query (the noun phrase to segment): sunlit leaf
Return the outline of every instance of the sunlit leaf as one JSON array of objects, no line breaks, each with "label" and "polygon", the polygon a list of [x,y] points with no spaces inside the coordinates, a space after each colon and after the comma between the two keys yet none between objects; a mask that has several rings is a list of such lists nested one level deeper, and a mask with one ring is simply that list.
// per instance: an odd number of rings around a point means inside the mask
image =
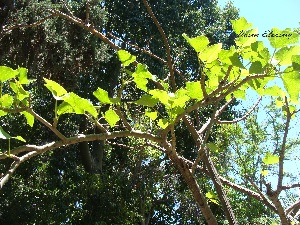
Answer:
[{"label": "sunlit leaf", "polygon": [[215,44],[211,46],[210,46],[205,49],[199,54],[199,58],[203,61],[209,63],[213,61],[218,58],[218,54],[219,54],[222,48],[222,44],[220,42],[219,44]]},{"label": "sunlit leaf", "polygon": [[294,70],[300,71],[300,55],[293,55],[292,58],[292,65]]},{"label": "sunlit leaf", "polygon": [[167,120],[165,119],[159,119],[158,123],[158,127],[159,126],[163,129],[165,129],[169,124]]},{"label": "sunlit leaf", "polygon": [[260,172],[263,176],[267,176],[269,173],[269,171],[267,170],[261,170]]},{"label": "sunlit leaf", "polygon": [[23,142],[27,142],[26,141],[23,137],[19,136],[15,136],[17,137],[11,137],[13,138]]},{"label": "sunlit leaf", "polygon": [[279,157],[268,152],[262,160],[264,164],[268,165],[273,164],[275,164],[279,162]]},{"label": "sunlit leaf", "polygon": [[247,30],[248,29],[252,27],[252,24],[247,22],[247,20],[243,17],[242,17],[237,20],[231,20],[232,25],[234,32],[238,35],[242,32]]},{"label": "sunlit leaf", "polygon": [[30,127],[33,127],[34,121],[34,116],[29,113],[25,111],[21,112],[21,114],[25,116],[27,123]]},{"label": "sunlit leaf", "polygon": [[152,74],[148,71],[147,66],[146,66],[142,64],[138,64],[135,71],[132,75],[133,79],[134,77],[134,82],[135,82],[138,88],[144,91],[147,91],[147,87],[148,79],[152,80],[153,78]]},{"label": "sunlit leaf", "polygon": [[155,90],[150,90],[149,93],[150,94],[155,98],[159,100],[162,104],[167,105],[169,104],[169,100],[170,98],[169,94],[165,91],[164,90],[154,89]]},{"label": "sunlit leaf", "polygon": [[119,50],[117,53],[117,54],[119,58],[119,59],[124,66],[128,66],[129,65],[136,60],[136,57],[130,54],[128,51],[124,50]]},{"label": "sunlit leaf", "polygon": [[186,90],[189,92],[187,93],[190,98],[199,100],[203,98],[203,94],[201,88],[200,82],[198,81],[194,81],[196,82],[186,82]]},{"label": "sunlit leaf", "polygon": [[250,45],[255,42],[256,42],[258,35],[258,29],[250,29],[252,30],[244,31],[240,34],[240,38],[239,36],[235,41],[237,45],[237,46],[241,46],[245,47]]},{"label": "sunlit leaf", "polygon": [[139,100],[135,101],[136,104],[145,106],[154,107],[158,102],[159,101],[158,98],[156,98],[150,95],[143,95]]},{"label": "sunlit leaf", "polygon": [[275,59],[279,60],[279,64],[282,66],[284,65],[288,65],[292,63],[292,56],[297,55],[299,54],[300,50],[300,46],[293,46],[289,47],[286,47],[282,48],[275,53]]},{"label": "sunlit leaf", "polygon": [[93,92],[93,95],[103,104],[115,104],[120,102],[120,99],[118,98],[111,98],[108,96],[108,92],[100,88],[97,89],[97,90]]},{"label": "sunlit leaf", "polygon": [[218,205],[220,205],[220,203],[219,203],[217,195],[212,192],[207,192],[206,195],[207,198],[212,202]]},{"label": "sunlit leaf", "polygon": [[0,82],[3,82],[16,77],[18,75],[18,71],[12,69],[12,68],[5,66],[0,66]]},{"label": "sunlit leaf", "polygon": [[21,85],[17,82],[18,83],[13,82],[10,82],[10,86],[13,91],[17,94],[17,98],[20,102],[21,101],[26,98],[29,97],[29,92],[24,90],[23,86]]},{"label": "sunlit leaf", "polygon": [[158,117],[158,113],[156,112],[147,111],[146,113],[145,111],[145,116],[149,117],[150,119],[154,120]]},{"label": "sunlit leaf", "polygon": [[0,125],[0,139],[10,139],[11,137],[8,133],[4,131],[2,127]]},{"label": "sunlit leaf", "polygon": [[60,100],[62,100],[62,97],[67,94],[67,92],[61,85],[54,81],[44,78],[44,80],[46,83],[45,85],[49,91],[51,91],[55,99]]},{"label": "sunlit leaf", "polygon": [[268,37],[268,41],[269,40],[272,47],[275,48],[275,49],[284,47],[290,44],[293,44],[298,42],[299,38],[299,34],[296,33],[291,31],[289,28],[284,30],[281,30],[277,28],[273,28],[272,30],[263,34],[264,37]]},{"label": "sunlit leaf", "polygon": [[300,90],[300,85],[297,84],[300,84],[300,73],[299,71],[295,71],[294,72],[293,67],[289,67],[285,69],[284,74],[282,77],[284,84],[285,88],[287,91],[293,103],[298,103],[299,94]]},{"label": "sunlit leaf", "polygon": [[18,78],[20,83],[23,84],[28,84],[30,83],[27,77],[27,72],[29,71],[25,68],[20,67],[20,68],[17,69],[17,70],[19,73]]},{"label": "sunlit leaf", "polygon": [[110,109],[106,111],[104,115],[105,120],[106,120],[111,127],[114,127],[116,124],[120,119],[116,112],[114,110]]},{"label": "sunlit leaf", "polygon": [[13,99],[14,101],[13,97],[7,94],[5,94],[1,96],[0,101],[0,105],[3,107],[10,107],[13,103]]},{"label": "sunlit leaf", "polygon": [[209,41],[207,37],[203,36],[199,36],[194,38],[190,38],[185,34],[181,35],[186,39],[189,44],[194,48],[196,52],[201,52],[202,50],[206,48],[209,43]]}]

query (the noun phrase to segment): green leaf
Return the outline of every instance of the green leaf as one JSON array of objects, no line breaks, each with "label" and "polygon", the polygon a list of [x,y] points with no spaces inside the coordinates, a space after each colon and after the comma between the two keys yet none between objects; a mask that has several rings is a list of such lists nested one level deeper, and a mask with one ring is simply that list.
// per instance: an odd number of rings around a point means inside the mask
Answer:
[{"label": "green leaf", "polygon": [[300,46],[293,46],[289,47],[284,47],[279,50],[275,53],[275,59],[279,60],[279,65],[283,66],[286,65],[290,65],[292,62],[292,56],[297,55],[299,54],[300,50]]},{"label": "green leaf", "polygon": [[249,46],[253,43],[256,42],[258,35],[258,29],[253,29],[246,31],[242,31],[242,33],[238,34],[241,36],[239,37],[235,40],[235,41],[237,45],[238,46],[242,46],[244,47]]},{"label": "green leaf", "polygon": [[193,82],[186,82],[186,90],[189,92],[187,93],[190,98],[200,100],[203,98],[203,94],[201,90],[201,88],[200,81],[197,81]]},{"label": "green leaf", "polygon": [[263,176],[267,176],[269,173],[269,171],[267,170],[261,170],[260,172]]},{"label": "green leaf", "polygon": [[10,82],[10,86],[13,91],[17,94],[17,98],[20,102],[21,101],[26,98],[29,97],[29,92],[24,90],[23,86],[18,82]]},{"label": "green leaf", "polygon": [[294,70],[299,71],[300,71],[300,55],[293,55],[292,58],[292,65]]},{"label": "green leaf", "polygon": [[116,124],[120,119],[116,112],[114,110],[110,109],[106,111],[104,117],[107,122],[108,122],[111,127],[114,127]]},{"label": "green leaf", "polygon": [[241,31],[245,31],[253,26],[252,25],[252,24],[247,22],[247,20],[243,17],[242,17],[237,20],[231,20],[232,25],[234,32],[238,35],[239,35]]},{"label": "green leaf", "polygon": [[62,102],[57,108],[57,115],[59,116],[63,114],[74,113],[75,113],[75,112],[72,106],[66,102]]},{"label": "green leaf", "polygon": [[146,92],[147,92],[147,87],[148,79],[151,79],[152,81],[153,77],[152,74],[149,72],[146,66],[142,64],[138,64],[136,69],[132,76],[134,78],[134,82],[135,82],[138,88]]},{"label": "green leaf", "polygon": [[3,82],[16,77],[18,75],[18,71],[12,69],[12,68],[5,66],[0,66],[0,82]]},{"label": "green leaf", "polygon": [[207,143],[206,145],[209,149],[210,151],[214,152],[218,152],[219,151],[217,146],[213,143],[209,142],[211,143]]},{"label": "green leaf", "polygon": [[153,89],[155,90],[150,90],[149,93],[150,94],[155,98],[159,100],[160,102],[166,106],[170,105],[169,104],[169,101],[170,97],[168,93],[166,91],[157,89]]},{"label": "green leaf", "polygon": [[263,73],[263,70],[261,62],[257,61],[255,62],[253,62],[250,67],[249,69],[249,73],[252,74],[259,74]]},{"label": "green leaf", "polygon": [[27,121],[27,124],[31,127],[33,127],[34,121],[34,116],[29,113],[25,111],[21,112],[22,115],[24,115]]},{"label": "green leaf", "polygon": [[293,103],[298,103],[299,94],[300,90],[300,85],[297,84],[300,84],[300,73],[299,71],[295,71],[294,72],[293,67],[289,67],[284,70],[284,75],[282,76],[282,80],[283,80],[285,88],[287,91]]},{"label": "green leaf", "polygon": [[275,164],[279,162],[279,157],[275,155],[272,155],[272,154],[268,152],[262,160],[264,164],[268,165]]},{"label": "green leaf", "polygon": [[0,99],[0,105],[3,107],[7,107],[7,108],[11,106],[13,103],[14,98],[11,96],[7,94],[4,94]]},{"label": "green leaf", "polygon": [[211,63],[213,61],[218,58],[218,54],[219,54],[222,48],[222,44],[220,42],[219,44],[215,44],[211,46],[210,46],[205,49],[199,54],[199,58],[203,61],[207,63]]},{"label": "green leaf", "polygon": [[266,37],[268,37],[268,41],[269,40],[272,47],[275,48],[275,49],[284,47],[290,44],[293,44],[298,42],[299,38],[299,34],[296,33],[291,31],[289,28],[284,30],[281,30],[277,28],[273,28],[269,33],[265,33],[261,36]]},{"label": "green leaf", "polygon": [[193,38],[189,38],[186,34],[182,34],[182,35],[187,41],[195,50],[197,52],[201,52],[202,50],[206,48],[209,43],[209,42],[208,38],[204,36],[200,36]]},{"label": "green leaf", "polygon": [[219,201],[218,203],[218,198],[216,194],[212,192],[207,192],[206,195],[207,198],[212,202],[218,205],[220,205]]},{"label": "green leaf", "polygon": [[7,112],[5,112],[1,110],[0,111],[0,117],[3,116],[7,115]]},{"label": "green leaf", "polygon": [[45,77],[44,79],[46,83],[45,85],[49,91],[51,91],[53,95],[56,100],[62,100],[62,99],[67,93],[67,92],[61,85],[54,81],[46,79]]},{"label": "green leaf", "polygon": [[1,126],[0,127],[0,139],[9,139],[12,137],[7,133],[5,132]]},{"label": "green leaf", "polygon": [[28,84],[30,83],[27,77],[27,72],[29,71],[25,68],[20,67],[17,71],[19,72],[18,79],[19,77],[19,82],[22,84]]},{"label": "green leaf", "polygon": [[[63,98],[64,102],[68,103],[73,109],[73,112],[71,113],[79,114],[83,114],[86,112],[90,113],[94,118],[97,118],[98,114],[97,110],[96,109],[91,103],[91,102],[86,99],[82,98],[75,94],[76,93],[71,92]],[[69,112],[67,111],[71,109],[70,108],[66,108],[66,105],[63,105],[58,107],[58,112],[56,113]]]},{"label": "green leaf", "polygon": [[11,137],[13,138],[23,142],[27,142],[26,141],[23,137],[19,136],[15,136],[17,137]]},{"label": "green leaf", "polygon": [[128,66],[129,65],[136,60],[136,57],[130,54],[128,51],[124,50],[119,50],[117,53],[117,54],[119,58],[119,59],[124,66]]},{"label": "green leaf", "polygon": [[120,102],[120,99],[118,98],[111,98],[108,96],[108,92],[100,88],[97,89],[97,90],[93,92],[93,94],[101,103],[106,104],[115,104]]},{"label": "green leaf", "polygon": [[269,87],[264,90],[264,95],[268,95],[276,97],[279,96],[279,97],[283,97],[285,96],[285,92],[278,86],[271,86],[273,87]]},{"label": "green leaf", "polygon": [[154,120],[158,117],[158,113],[155,111],[156,112],[147,111],[146,113],[145,111],[145,116],[149,117],[150,119]]},{"label": "green leaf", "polygon": [[135,101],[136,104],[150,107],[154,107],[158,102],[159,101],[158,98],[152,97],[154,96],[147,95],[143,95],[139,100]]},{"label": "green leaf", "polygon": [[169,124],[167,119],[159,119],[158,123],[158,127],[159,126],[163,129],[165,129]]}]

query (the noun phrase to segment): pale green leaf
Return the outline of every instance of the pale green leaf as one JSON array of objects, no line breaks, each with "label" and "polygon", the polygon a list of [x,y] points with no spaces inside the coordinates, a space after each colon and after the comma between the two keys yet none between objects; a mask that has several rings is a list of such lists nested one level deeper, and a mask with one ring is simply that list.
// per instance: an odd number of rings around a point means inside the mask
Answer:
[{"label": "pale green leaf", "polygon": [[0,125],[0,139],[10,139],[11,137],[8,133],[4,131],[2,127]]},{"label": "pale green leaf", "polygon": [[158,117],[158,113],[155,111],[156,112],[147,111],[146,113],[145,111],[145,116],[149,117],[150,119],[154,120]]},{"label": "pale green leaf", "polygon": [[267,176],[269,173],[269,171],[267,170],[261,170],[260,172],[263,176]]},{"label": "pale green leaf", "polygon": [[278,86],[271,86],[273,87],[269,87],[264,90],[264,95],[268,95],[276,97],[279,96],[279,97],[283,97],[285,96],[285,92]]},{"label": "pale green leaf", "polygon": [[212,192],[207,192],[206,195],[207,198],[212,202],[218,205],[220,205],[220,203],[219,203],[217,195]]},{"label": "pale green leaf", "polygon": [[250,45],[255,42],[256,42],[258,35],[258,29],[250,29],[252,30],[244,31],[240,35],[235,41],[237,45],[237,46],[241,46],[245,47]]},{"label": "pale green leaf", "polygon": [[120,119],[116,112],[114,110],[110,109],[106,111],[104,115],[105,120],[106,120],[111,127],[114,127],[116,124]]},{"label": "pale green leaf", "polygon": [[14,100],[13,97],[7,94],[5,94],[1,96],[0,101],[0,105],[3,107],[10,107],[13,103]]},{"label": "pale green leaf", "polygon": [[56,100],[62,100],[62,97],[67,94],[67,92],[61,85],[54,81],[46,79],[45,77],[44,80],[46,83],[45,85],[49,91],[51,91],[53,95]]},{"label": "pale green leaf", "polygon": [[296,33],[291,31],[292,30],[288,28],[284,30],[281,30],[277,28],[273,28],[271,31],[267,32],[262,35],[264,37],[268,37],[268,41],[269,40],[272,47],[275,48],[275,49],[284,47],[290,45],[288,44],[293,44],[298,42],[299,40],[299,34]]},{"label": "pale green leaf", "polygon": [[13,91],[17,94],[17,98],[20,102],[21,101],[26,98],[29,97],[29,92],[24,90],[23,86],[21,85],[17,82],[18,83],[13,82],[10,82],[10,86]]},{"label": "pale green leaf", "polygon": [[128,51],[124,50],[119,50],[117,53],[117,54],[119,58],[119,59],[124,66],[128,66],[129,65],[136,60],[136,57],[130,54]]},{"label": "pale green leaf", "polygon": [[159,126],[163,129],[164,129],[169,125],[168,120],[164,119],[159,119],[158,123],[158,127]]},{"label": "pale green leaf", "polygon": [[20,67],[20,68],[17,69],[17,70],[19,73],[18,78],[20,83],[23,84],[29,84],[30,82],[27,77],[27,72],[29,71],[25,68]]},{"label": "pale green leaf", "polygon": [[7,112],[5,112],[2,110],[0,110],[0,117],[3,116],[7,115]]},{"label": "pale green leaf", "polygon": [[158,98],[156,98],[150,95],[143,95],[139,100],[135,101],[136,104],[145,106],[154,107],[158,102],[159,101]]},{"label": "pale green leaf", "polygon": [[12,69],[12,68],[5,66],[0,66],[0,82],[3,82],[16,77],[18,75],[18,71]]},{"label": "pale green leaf", "polygon": [[293,67],[289,67],[285,69],[284,74],[282,77],[284,84],[285,89],[286,89],[293,103],[298,103],[299,94],[300,90],[300,73],[299,71],[295,71],[294,72]]},{"label": "pale green leaf", "polygon": [[138,88],[146,92],[147,91],[147,87],[148,79],[152,80],[153,78],[152,74],[148,71],[147,66],[146,66],[142,64],[138,64],[135,71],[132,75],[133,79],[134,77],[134,82],[135,82]]},{"label": "pale green leaf", "polygon": [[[66,102],[62,102],[57,108],[57,115],[59,116],[63,114],[74,113],[75,113],[75,111],[71,105]],[[81,115],[83,113],[82,111]]]},{"label": "pale green leaf", "polygon": [[149,93],[150,94],[155,98],[159,100],[160,102],[166,106],[169,105],[169,101],[170,97],[169,95],[166,91],[157,89],[153,89],[155,90],[150,90]]},{"label": "pale green leaf", "polygon": [[292,62],[292,56],[297,55],[299,54],[300,50],[300,46],[293,46],[289,47],[284,47],[279,50],[275,53],[275,59],[279,60],[279,65],[283,66],[286,65],[290,65]]},{"label": "pale green leaf", "polygon": [[200,100],[203,98],[203,93],[201,89],[200,81],[196,81],[192,82],[186,82],[186,90],[189,92],[187,93],[190,98]]},{"label": "pale green leaf", "polygon": [[279,162],[279,157],[268,152],[262,160],[264,164],[268,165],[275,164]]},{"label": "pale green leaf", "polygon": [[238,35],[242,32],[247,30],[248,29],[252,27],[252,24],[247,22],[247,20],[243,17],[242,17],[237,20],[231,20],[232,25],[234,32]]},{"label": "pale green leaf", "polygon": [[19,136],[15,136],[17,137],[11,137],[13,138],[23,142],[27,142],[26,141],[23,137]]},{"label": "pale green leaf", "polygon": [[27,123],[30,127],[33,127],[34,121],[34,116],[29,113],[25,111],[21,112],[21,114],[25,116]]},{"label": "pale green leaf", "polygon": [[100,88],[97,89],[97,90],[93,92],[93,94],[101,103],[106,104],[111,104],[113,103],[109,97],[108,94],[108,92]]},{"label": "pale green leaf", "polygon": [[213,143],[209,142],[211,143],[207,143],[206,145],[209,149],[210,151],[214,152],[218,152],[219,151],[217,146]]},{"label": "pale green leaf", "polygon": [[215,44],[210,46],[205,49],[199,54],[199,58],[203,61],[207,63],[211,63],[213,61],[218,58],[218,54],[219,54],[222,48],[222,44],[220,42],[219,44]]},{"label": "pale green leaf", "polygon": [[209,43],[209,41],[207,37],[203,36],[199,36],[194,38],[190,38],[185,34],[181,35],[186,39],[189,44],[194,48],[196,52],[201,52],[202,50],[206,48]]}]

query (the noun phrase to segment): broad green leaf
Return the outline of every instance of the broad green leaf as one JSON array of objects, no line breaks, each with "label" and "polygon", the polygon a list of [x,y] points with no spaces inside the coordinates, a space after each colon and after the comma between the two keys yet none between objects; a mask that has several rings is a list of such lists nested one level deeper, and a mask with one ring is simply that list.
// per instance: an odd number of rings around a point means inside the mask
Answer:
[{"label": "broad green leaf", "polygon": [[284,47],[279,50],[275,53],[275,59],[279,60],[279,65],[283,66],[286,65],[290,65],[292,62],[292,56],[297,55],[299,54],[300,50],[300,46],[293,46],[289,47]]},{"label": "broad green leaf", "polygon": [[145,111],[145,116],[149,117],[150,119],[154,120],[158,117],[158,113],[155,111],[156,112],[147,111],[146,113]]},{"label": "broad green leaf", "polygon": [[255,42],[256,42],[258,35],[258,29],[250,29],[252,30],[244,31],[240,34],[240,35],[235,41],[237,45],[237,46],[241,46],[245,47],[250,45]]},{"label": "broad green leaf", "polygon": [[16,77],[18,75],[18,71],[12,69],[12,68],[5,66],[0,66],[0,82],[3,82]]},{"label": "broad green leaf", "polygon": [[233,94],[235,98],[246,100],[246,91],[244,90],[238,89],[234,91]]},{"label": "broad green leaf", "polygon": [[156,98],[150,95],[143,95],[139,100],[135,101],[136,104],[150,107],[154,107],[158,102],[159,101],[158,98]]},{"label": "broad green leaf", "polygon": [[279,162],[279,157],[268,152],[262,160],[264,164],[268,165],[275,164]]},{"label": "broad green leaf", "polygon": [[255,62],[253,62],[250,67],[249,69],[249,73],[252,74],[260,74],[264,72],[262,66],[261,62],[257,61]]},{"label": "broad green leaf", "polygon": [[29,92],[24,90],[23,86],[21,85],[17,82],[10,82],[10,86],[13,91],[17,94],[17,98],[20,102],[21,101],[26,98],[29,97]]},{"label": "broad green leaf", "polygon": [[67,92],[61,85],[54,81],[46,79],[45,77],[44,79],[46,83],[45,85],[49,91],[51,91],[53,95],[56,100],[62,100],[62,97],[67,94]]},{"label": "broad green leaf", "polygon": [[0,117],[3,116],[7,115],[7,112],[5,112],[2,110],[0,110]]},{"label": "broad green leaf", "polygon": [[19,136],[15,136],[17,137],[11,137],[13,138],[23,142],[27,142],[26,141],[23,137]]},{"label": "broad green leaf", "polygon": [[18,74],[19,82],[22,84],[28,84],[30,83],[27,77],[27,72],[29,71],[25,68],[21,68],[23,67],[19,68],[18,68],[19,76]]},{"label": "broad green leaf", "polygon": [[207,198],[212,202],[218,205],[220,205],[219,201],[218,203],[218,199],[217,195],[212,192],[207,192],[206,195]]},{"label": "broad green leaf", "polygon": [[169,104],[169,101],[170,97],[168,93],[166,91],[157,89],[153,89],[155,90],[150,90],[149,93],[150,94],[155,98],[159,100],[160,102],[166,106],[170,105]]},{"label": "broad green leaf", "polygon": [[25,111],[21,112],[22,115],[24,115],[27,121],[27,124],[31,127],[33,127],[34,121],[34,116],[29,113]]},{"label": "broad green leaf", "polygon": [[206,145],[209,149],[210,151],[214,152],[218,152],[219,151],[217,146],[213,143],[209,142],[211,143],[207,143]]},{"label": "broad green leaf", "polygon": [[196,52],[201,52],[202,50],[206,48],[209,43],[209,41],[207,37],[203,36],[199,36],[194,38],[190,38],[185,34],[181,35],[186,39],[189,44],[194,48]]},{"label": "broad green leaf", "polygon": [[93,94],[101,103],[106,104],[111,104],[113,103],[109,97],[108,94],[108,92],[100,88],[97,89],[97,90],[93,92]]},{"label": "broad green leaf", "polygon": [[0,99],[0,105],[3,107],[9,107],[13,104],[14,98],[11,96],[7,94],[4,94]]},{"label": "broad green leaf", "polygon": [[295,71],[294,72],[293,67],[289,67],[284,70],[284,74],[282,77],[284,84],[285,88],[287,91],[293,103],[298,103],[299,94],[300,90],[300,73],[299,71]]},{"label": "broad green leaf", "polygon": [[167,120],[165,119],[159,119],[158,123],[158,127],[159,126],[163,129],[165,129],[169,124]]},{"label": "broad green leaf", "polygon": [[277,28],[273,28],[268,34],[267,32],[262,35],[264,37],[268,37],[268,41],[269,40],[272,47],[275,48],[275,49],[284,47],[290,45],[288,44],[293,44],[298,42],[299,38],[299,34],[296,33],[291,31],[289,28],[284,30],[281,30]]},{"label": "broad green leaf", "polygon": [[300,55],[293,55],[292,58],[292,65],[294,70],[300,71]]},{"label": "broad green leaf", "polygon": [[[71,92],[71,93],[64,98],[63,97],[64,102],[68,103],[73,109],[75,114],[83,114],[86,112],[90,113],[93,117],[97,118],[98,114],[97,110],[96,109],[91,103],[91,102],[86,99],[82,98],[75,94],[76,93]],[[62,107],[61,107],[57,110],[60,112],[62,112]],[[65,105],[64,106],[65,108]]]},{"label": "broad green leaf", "polygon": [[72,106],[66,102],[62,102],[57,108],[57,115],[59,116],[63,114],[74,113],[75,113],[75,112]]},{"label": "broad green leaf", "polygon": [[149,72],[146,66],[142,64],[138,64],[136,69],[132,76],[134,78],[134,82],[135,82],[138,88],[146,92],[147,92],[147,87],[148,79],[151,79],[152,81],[153,77],[152,74]]},{"label": "broad green leaf", "polygon": [[269,171],[267,170],[261,170],[260,172],[263,176],[267,176],[269,173]]},{"label": "broad green leaf", "polygon": [[117,54],[119,58],[119,59],[124,66],[128,66],[129,65],[136,60],[136,57],[130,54],[128,51],[124,50],[119,50],[117,53]]},{"label": "broad green leaf", "polygon": [[215,44],[211,46],[210,46],[205,49],[199,54],[199,58],[203,61],[207,63],[211,63],[213,61],[218,58],[218,54],[219,54],[222,48],[222,44],[220,42],[219,44]]},{"label": "broad green leaf", "polygon": [[116,124],[120,119],[116,112],[114,110],[110,109],[106,111],[104,115],[105,120],[108,122],[111,127],[114,127]]},{"label": "broad green leaf", "polygon": [[231,20],[232,25],[234,32],[238,35],[242,33],[240,32],[243,32],[252,27],[252,24],[247,22],[247,20],[243,17],[242,17],[237,20]]},{"label": "broad green leaf", "polygon": [[189,92],[187,93],[190,98],[200,100],[203,98],[203,93],[201,89],[200,81],[197,81],[193,82],[186,82],[186,90]]},{"label": "broad green leaf", "polygon": [[271,86],[273,87],[269,87],[264,90],[264,95],[276,96],[283,97],[285,96],[285,92],[278,86]]},{"label": "broad green leaf", "polygon": [[8,133],[4,131],[2,127],[0,125],[0,139],[10,139],[11,137]]}]

